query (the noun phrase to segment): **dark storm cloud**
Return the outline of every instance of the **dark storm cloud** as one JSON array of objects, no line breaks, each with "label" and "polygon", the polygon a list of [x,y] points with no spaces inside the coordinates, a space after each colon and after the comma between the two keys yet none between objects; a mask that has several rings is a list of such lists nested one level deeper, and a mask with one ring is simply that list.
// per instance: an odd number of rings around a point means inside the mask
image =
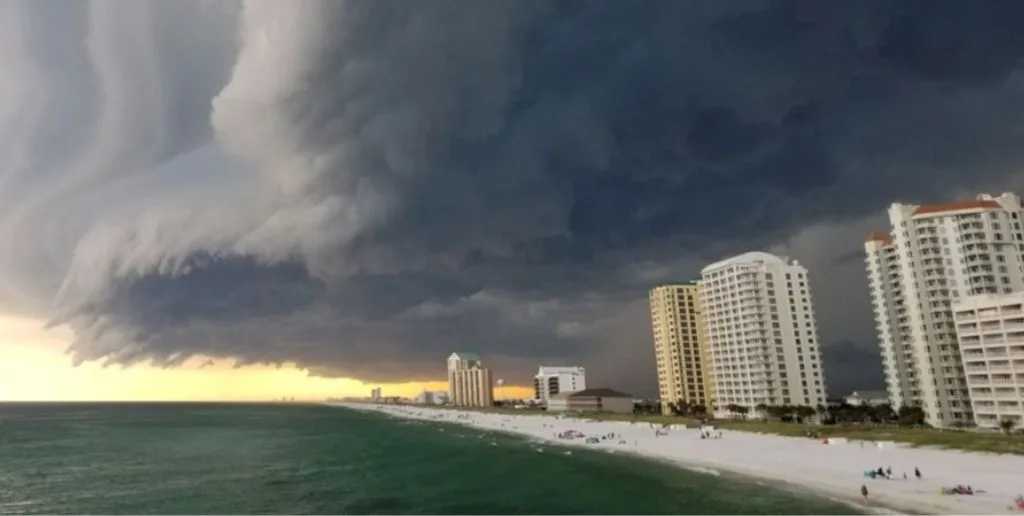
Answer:
[{"label": "dark storm cloud", "polygon": [[119,284],[108,302],[101,306],[115,315],[124,317],[135,325],[155,331],[188,321],[230,321],[237,318],[267,317],[303,309],[323,295],[323,284],[310,276],[303,266],[296,264],[261,265],[242,256],[223,259],[193,257],[184,273],[179,276],[150,275]]},{"label": "dark storm cloud", "polygon": [[[237,358],[241,363],[294,362],[318,374],[351,375],[372,381],[437,378],[442,356],[453,350],[477,350],[518,384],[538,362],[582,363],[605,382],[646,391],[653,356],[643,299],[648,287],[660,281],[687,279],[723,254],[780,245],[812,224],[849,225],[880,213],[888,201],[942,200],[952,192],[1011,180],[1024,160],[1022,46],[1023,10],[1017,2],[522,2],[319,1],[246,3],[239,26],[243,43],[233,67],[155,38],[176,76],[202,75],[212,85],[231,77],[214,102],[212,121],[218,140],[248,164],[265,194],[233,205],[192,206],[175,218],[154,212],[144,225],[115,219],[116,231],[96,229],[81,237],[61,294],[62,319],[77,330],[77,358],[173,363],[190,354]],[[814,264],[826,360],[841,389],[857,383],[839,370],[876,359],[869,309],[846,321],[842,296],[819,292],[864,289],[855,256],[862,234],[828,246],[802,245],[800,258]],[[198,133],[169,131],[167,149],[188,148]],[[173,99],[209,90],[183,80],[166,93]],[[203,267],[195,257],[218,256]],[[192,126],[172,118],[170,128]]]},{"label": "dark storm cloud", "polygon": [[905,4],[904,9],[891,19],[882,35],[879,47],[879,56],[897,67],[930,79],[955,82],[967,82],[971,81],[997,83],[1007,80],[1012,72],[1018,68],[1024,55],[1024,36],[1018,25],[1024,17],[1024,4],[1010,0],[1002,0],[987,4],[972,2],[926,2],[918,0]]},{"label": "dark storm cloud", "polygon": [[833,396],[844,395],[856,390],[862,390],[873,387],[877,390],[884,390],[884,378],[883,369],[878,358],[878,352],[872,348],[846,340],[841,340],[831,344],[823,357],[823,366],[828,376],[829,389]]}]

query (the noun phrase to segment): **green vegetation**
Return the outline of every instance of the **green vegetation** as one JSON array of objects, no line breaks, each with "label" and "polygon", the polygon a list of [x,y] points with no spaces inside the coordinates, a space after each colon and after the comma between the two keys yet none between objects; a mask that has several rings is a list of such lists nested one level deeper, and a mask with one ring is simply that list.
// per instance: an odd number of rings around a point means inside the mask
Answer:
[{"label": "green vegetation", "polygon": [[1000,420],[999,425],[1003,432],[1010,435],[1016,426],[1016,422],[1012,419],[1008,418],[1004,418]]},{"label": "green vegetation", "polygon": [[[959,450],[1024,455],[1024,434],[1012,434],[1012,425],[1003,427],[1005,433],[985,433],[964,429],[935,430],[921,425],[922,415],[915,407],[894,412],[888,407],[854,407],[839,405],[821,412],[807,407],[760,407],[759,412],[768,414],[767,418],[760,420],[744,420],[730,419],[709,421],[718,427],[727,430],[800,437],[811,435],[871,442],[886,441]],[[638,406],[635,414],[592,413],[583,416],[594,420],[627,421],[660,425],[683,424],[690,426],[699,425],[703,415],[701,409],[678,415],[661,415],[659,406]],[[463,409],[473,411],[514,415],[558,415],[535,408],[518,409],[496,406],[491,408]],[[827,424],[810,423],[810,417],[818,417]],[[741,413],[734,411],[738,418]]]},{"label": "green vegetation", "polygon": [[[758,412],[767,416],[759,420],[742,420],[743,411],[732,411],[738,419],[709,420],[711,424],[726,430],[749,432],[808,438],[808,435],[873,442],[888,441],[920,446],[944,448],[957,450],[1024,455],[1024,433],[1013,433],[1014,424],[1001,422],[1004,433],[986,433],[965,429],[936,430],[922,425],[923,415],[918,408],[904,408],[896,412],[887,406],[873,407],[853,407],[841,404],[829,408],[791,407],[759,407]],[[690,426],[699,425],[704,417],[703,407],[693,410],[680,403],[670,411],[679,415],[662,415],[658,405],[642,404],[637,406],[634,414],[588,413],[581,417],[605,421],[626,421],[661,425],[684,424]],[[513,408],[500,405],[486,408],[473,408],[438,406],[433,408],[516,415],[557,416],[538,408]]]},{"label": "green vegetation", "polygon": [[[983,433],[964,429],[938,430],[920,426],[901,426],[897,424],[857,423],[840,422],[826,425],[766,420],[716,420],[711,423],[722,429],[797,437],[807,437],[809,433],[829,437],[872,442],[887,441],[923,446],[960,450],[1024,455],[1024,434]],[[677,424],[698,425],[699,421],[691,417],[667,416],[652,414],[623,415],[617,414],[594,414],[586,417],[603,420],[620,420],[646,422],[657,424]]]},{"label": "green vegetation", "polygon": [[[966,424],[963,428],[939,430],[925,426],[923,409],[916,407],[900,407],[898,411],[887,405],[871,406],[867,405],[853,406],[843,402],[827,406],[771,406],[762,404],[755,408],[755,413],[761,416],[761,420],[749,420],[744,418],[750,411],[747,407],[725,406],[726,410],[741,420],[714,421],[715,425],[725,429],[800,437],[811,435],[865,441],[889,441],[919,446],[927,446],[961,450],[1024,455],[1024,434],[1013,434],[1013,423],[1001,423],[1004,434],[971,431]],[[679,415],[676,419],[703,415],[704,406],[690,406],[680,400],[668,406],[671,413]],[[660,407],[638,406],[638,411],[660,411]]]},{"label": "green vegetation", "polygon": [[961,429],[949,430],[938,430],[921,427],[903,427],[892,425],[830,425],[810,427],[793,423],[748,421],[723,423],[722,427],[736,430],[768,433],[781,435],[802,436],[810,429],[818,431],[823,436],[866,441],[889,441],[910,444],[916,446],[928,446],[970,451],[1019,454],[1024,456],[1024,435],[1012,435],[993,433],[983,433]]}]

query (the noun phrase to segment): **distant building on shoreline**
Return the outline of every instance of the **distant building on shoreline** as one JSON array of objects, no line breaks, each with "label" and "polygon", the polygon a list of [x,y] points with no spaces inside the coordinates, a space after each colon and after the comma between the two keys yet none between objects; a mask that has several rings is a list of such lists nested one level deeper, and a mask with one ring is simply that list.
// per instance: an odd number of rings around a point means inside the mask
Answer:
[{"label": "distant building on shoreline", "polygon": [[701,308],[699,282],[695,280],[687,283],[661,285],[650,290],[649,297],[652,328],[658,377],[659,395],[662,413],[666,415],[672,415],[671,403],[683,402],[692,405],[707,405],[714,398],[711,377],[708,372],[705,336],[705,323]]},{"label": "distant building on shoreline", "polygon": [[699,284],[701,305],[706,326],[707,355],[714,388],[716,415],[725,416],[730,405],[745,407],[749,416],[756,416],[756,408],[762,404],[770,406],[790,405],[816,407],[826,405],[826,385],[822,363],[808,271],[799,262],[763,252],[749,252],[706,266]]},{"label": "distant building on shoreline", "polygon": [[631,414],[634,410],[634,404],[632,395],[606,388],[592,388],[574,392],[569,392],[552,395],[548,401],[547,410],[555,412],[605,412],[623,414]]},{"label": "distant building on shoreline", "polygon": [[449,401],[456,406],[473,407],[490,407],[494,405],[493,388],[494,384],[491,371],[483,366],[482,361],[475,353],[456,352],[449,356],[447,362],[449,390]]},{"label": "distant building on shoreline", "polygon": [[372,389],[371,392],[370,396],[370,400],[375,402],[381,399],[382,399],[382,388],[378,387]]},{"label": "distant building on shoreline", "polygon": [[537,374],[534,378],[534,398],[537,402],[545,405],[551,396],[562,393],[581,391],[586,389],[586,377],[585,368],[577,366],[566,367],[550,366],[540,366]]},{"label": "distant building on shoreline", "polygon": [[417,396],[413,398],[413,403],[427,405],[443,405],[449,403],[449,397],[448,392],[423,390]]},{"label": "distant building on shoreline", "polygon": [[[982,374],[978,369],[980,362],[970,360],[972,372],[964,362],[967,347],[977,351],[977,334],[967,330],[968,322],[964,320],[962,337],[958,339],[954,313],[959,303],[965,303],[965,311],[985,309],[985,303],[967,302],[968,297],[980,295],[1001,295],[1024,291],[1024,210],[1017,195],[1005,193],[997,197],[981,193],[973,200],[944,204],[920,205],[893,203],[888,210],[890,229],[888,233],[872,232],[864,243],[868,276],[889,398],[893,407],[921,407],[927,423],[939,427],[971,424],[976,419],[972,406],[982,400],[995,403],[996,384],[989,381],[1002,376]],[[1017,391],[1011,402],[1020,406],[1021,392]],[[1001,395],[1000,400],[1011,404],[1010,398]]]},{"label": "distant building on shoreline", "polygon": [[884,405],[889,403],[888,396],[886,391],[854,391],[842,400],[850,406],[877,406]]}]

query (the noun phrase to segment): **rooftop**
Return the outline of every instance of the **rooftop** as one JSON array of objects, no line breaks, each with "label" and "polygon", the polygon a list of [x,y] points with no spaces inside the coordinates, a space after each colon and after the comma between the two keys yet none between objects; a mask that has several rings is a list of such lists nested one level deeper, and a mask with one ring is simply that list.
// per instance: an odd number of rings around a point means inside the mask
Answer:
[{"label": "rooftop", "polygon": [[479,361],[480,359],[478,355],[474,353],[462,352],[455,352],[450,358],[454,357],[460,360],[475,361]]},{"label": "rooftop", "polygon": [[989,199],[972,200],[941,204],[922,205],[916,208],[911,215],[915,216],[922,215],[937,214],[952,211],[979,209],[999,209],[1003,207],[999,202]]},{"label": "rooftop", "polygon": [[713,263],[703,268],[701,272],[703,274],[713,270],[724,268],[736,264],[748,264],[758,262],[762,262],[780,265],[785,265],[790,261],[786,258],[782,257],[770,253],[758,251],[754,251],[745,253]]},{"label": "rooftop", "polygon": [[683,288],[691,288],[699,286],[700,279],[693,279],[691,280],[682,281],[676,282],[669,282],[661,283],[651,288],[651,292],[657,291],[660,289]]},{"label": "rooftop", "polygon": [[872,231],[868,236],[865,241],[868,242],[880,242],[886,245],[892,244],[892,240],[891,236],[881,232],[876,231]]},{"label": "rooftop", "polygon": [[885,391],[854,391],[847,397],[855,397],[863,399],[888,399],[888,393]]},{"label": "rooftop", "polygon": [[584,372],[585,368],[578,366],[539,366],[538,377],[547,374],[574,373]]}]

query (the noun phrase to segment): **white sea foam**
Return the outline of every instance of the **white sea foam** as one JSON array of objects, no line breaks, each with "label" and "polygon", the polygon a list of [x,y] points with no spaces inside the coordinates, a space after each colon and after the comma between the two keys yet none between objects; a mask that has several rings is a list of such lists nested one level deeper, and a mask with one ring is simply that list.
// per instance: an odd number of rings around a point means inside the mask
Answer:
[{"label": "white sea foam", "polygon": [[709,475],[717,477],[721,475],[720,471],[710,468],[694,466],[687,466],[686,469],[693,472]]}]

